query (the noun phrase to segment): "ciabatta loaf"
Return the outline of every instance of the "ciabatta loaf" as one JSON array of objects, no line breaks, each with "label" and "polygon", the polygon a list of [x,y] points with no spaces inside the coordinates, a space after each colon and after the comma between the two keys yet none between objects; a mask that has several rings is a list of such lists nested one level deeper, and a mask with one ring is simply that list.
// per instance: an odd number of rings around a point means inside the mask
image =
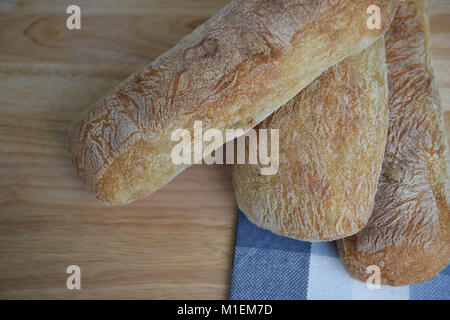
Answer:
[{"label": "ciabatta loaf", "polygon": [[388,122],[388,114],[387,103],[388,95],[384,40],[382,37],[373,45],[362,52],[346,59],[328,70],[284,106],[257,126],[257,129],[279,129],[279,169],[276,175],[262,175],[258,165],[233,165],[233,183],[238,206],[253,223],[281,235],[302,240],[315,241],[333,240],[354,234],[364,227],[371,214],[385,147]]},{"label": "ciabatta loaf", "polygon": [[[228,5],[172,48],[142,70],[135,73],[86,111],[69,132],[69,147],[75,168],[86,184],[101,201],[114,204],[124,204],[156,191],[190,164],[175,165],[171,158],[171,150],[179,142],[171,141],[171,134],[177,129],[189,129],[192,134],[194,121],[201,120],[204,130],[212,128],[222,130],[240,128],[245,131],[259,123],[285,103],[332,65],[370,45],[384,33],[395,13],[397,0],[353,0],[349,1],[307,0],[234,0]],[[368,8],[372,5],[379,5],[381,16],[381,29],[368,29]]]},{"label": "ciabatta loaf", "polygon": [[[428,20],[422,0],[401,1],[395,20],[386,36],[389,88],[389,110],[390,114],[389,129],[384,161],[378,189],[375,200],[375,207],[368,225],[358,234],[338,242],[342,262],[352,277],[365,282],[369,276],[367,267],[374,266],[379,267],[381,284],[396,285],[407,285],[427,281],[448,265],[450,257],[450,225],[449,216],[450,204],[449,153],[439,95],[431,64],[430,39]],[[371,268],[369,274],[377,269]]]}]

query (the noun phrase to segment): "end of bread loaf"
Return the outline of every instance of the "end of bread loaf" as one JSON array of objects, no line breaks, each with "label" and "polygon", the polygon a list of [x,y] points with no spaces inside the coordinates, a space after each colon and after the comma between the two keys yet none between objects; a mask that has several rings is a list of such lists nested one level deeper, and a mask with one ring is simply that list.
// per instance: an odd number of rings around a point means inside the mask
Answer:
[{"label": "end of bread loaf", "polygon": [[121,154],[112,161],[111,165],[104,170],[103,174],[95,186],[95,192],[98,196],[99,200],[113,204],[124,204],[152,193],[161,187],[187,167],[180,165],[176,166],[171,163],[170,154],[166,155],[155,152],[154,147],[145,140],[139,140],[130,148],[133,152],[125,152]]},{"label": "end of bread loaf", "polygon": [[[75,168],[85,184],[95,194],[97,199],[107,204],[118,205],[125,204],[151,193],[160,188],[172,178],[185,169],[189,165],[175,165],[170,156],[174,141],[164,145],[158,144],[158,136],[152,139],[144,138],[145,133],[127,116],[130,111],[126,111],[116,106],[116,108],[91,108],[83,115],[82,119],[74,124],[69,134],[69,151]],[[127,141],[119,145],[128,147],[116,154],[115,147],[106,141],[122,142]],[[115,139],[105,139],[105,136],[114,135]],[[120,113],[124,116],[116,117],[115,113]],[[119,121],[111,119],[120,119]]]},{"label": "end of bread loaf", "polygon": [[347,239],[337,241],[337,244],[343,266],[352,278],[365,283],[371,275],[368,268],[375,266],[379,268],[380,281],[380,285],[401,286],[423,283],[432,279],[447,266],[450,253],[448,249],[448,239],[442,236],[439,240],[445,245],[436,246],[436,244],[426,247],[425,244],[421,245],[414,245],[409,247],[405,244],[398,246],[393,245],[387,250],[364,252],[358,249],[357,238],[354,236]]}]

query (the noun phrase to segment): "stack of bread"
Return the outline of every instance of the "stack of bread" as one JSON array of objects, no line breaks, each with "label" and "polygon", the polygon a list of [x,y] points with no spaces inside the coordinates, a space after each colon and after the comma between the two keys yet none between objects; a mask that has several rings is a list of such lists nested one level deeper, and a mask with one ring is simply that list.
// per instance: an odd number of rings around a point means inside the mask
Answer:
[{"label": "stack of bread", "polygon": [[[233,164],[233,183],[239,209],[256,225],[281,235],[307,241],[337,241],[342,263],[352,277],[366,282],[368,266],[379,266],[382,284],[405,285],[427,281],[448,265],[450,256],[449,185],[449,153],[439,95],[431,64],[429,25],[423,0],[356,0],[342,1],[320,0],[235,0],[142,70],[132,75],[86,111],[69,132],[69,147],[75,168],[87,186],[101,201],[112,204],[125,204],[156,191],[190,165],[173,163],[170,153],[176,144],[170,137],[174,130],[194,128],[194,121],[202,121],[203,129],[225,130],[238,128],[245,132],[252,129],[279,129],[279,170],[273,175],[261,175],[259,164]],[[370,12],[379,13],[380,24],[371,28],[367,22]]]}]

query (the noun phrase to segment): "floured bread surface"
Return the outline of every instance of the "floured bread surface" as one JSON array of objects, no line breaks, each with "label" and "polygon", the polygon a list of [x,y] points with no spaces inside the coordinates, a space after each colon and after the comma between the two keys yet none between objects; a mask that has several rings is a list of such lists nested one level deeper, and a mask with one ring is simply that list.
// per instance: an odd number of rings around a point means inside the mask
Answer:
[{"label": "floured bread surface", "polygon": [[[126,203],[155,191],[190,164],[174,165],[170,157],[171,150],[178,142],[171,141],[171,133],[177,129],[188,129],[192,136],[194,121],[201,120],[204,130],[212,128],[220,130],[240,128],[247,130],[256,125],[285,103],[332,65],[370,45],[384,33],[394,16],[397,0],[355,0],[351,1],[303,0],[235,0],[148,66],[131,76],[85,112],[80,120],[76,122],[69,134],[69,147],[75,167],[85,183],[101,201],[116,204]],[[367,25],[367,8],[371,5],[380,5],[382,21],[381,29],[368,30]]]},{"label": "floured bread surface", "polygon": [[439,95],[432,70],[429,42],[429,29],[423,1],[402,1],[400,5],[395,19],[391,28],[386,35],[386,42],[390,96],[389,101],[390,122],[384,162],[375,201],[374,212],[368,224],[361,232],[354,236],[339,242],[341,258],[346,268],[352,276],[362,281],[367,280],[366,268],[372,264],[380,267],[382,283],[390,285],[407,285],[426,281],[433,277],[448,264],[450,256],[449,221],[449,156]]},{"label": "floured bread surface", "polygon": [[233,183],[239,207],[253,223],[281,235],[309,241],[320,241],[337,239],[354,234],[363,228],[371,215],[384,152],[388,121],[387,101],[388,94],[384,39],[380,38],[374,45],[330,68],[294,98],[255,128],[258,129],[279,129],[279,149],[280,156],[278,173],[274,175],[261,175],[258,165],[233,165]]}]

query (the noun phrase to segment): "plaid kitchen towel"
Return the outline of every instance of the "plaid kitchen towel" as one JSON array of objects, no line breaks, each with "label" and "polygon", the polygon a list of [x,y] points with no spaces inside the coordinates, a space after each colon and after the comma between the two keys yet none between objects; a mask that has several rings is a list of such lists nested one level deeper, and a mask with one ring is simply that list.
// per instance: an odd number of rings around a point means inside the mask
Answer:
[{"label": "plaid kitchen towel", "polygon": [[446,300],[450,299],[450,265],[435,278],[423,284],[399,287],[382,286],[378,289],[369,289],[366,284],[352,279],[347,273],[341,264],[335,242],[310,243],[279,236],[271,232],[255,226],[247,219],[243,213],[239,211],[230,293],[230,299],[323,299],[431,299]]}]

